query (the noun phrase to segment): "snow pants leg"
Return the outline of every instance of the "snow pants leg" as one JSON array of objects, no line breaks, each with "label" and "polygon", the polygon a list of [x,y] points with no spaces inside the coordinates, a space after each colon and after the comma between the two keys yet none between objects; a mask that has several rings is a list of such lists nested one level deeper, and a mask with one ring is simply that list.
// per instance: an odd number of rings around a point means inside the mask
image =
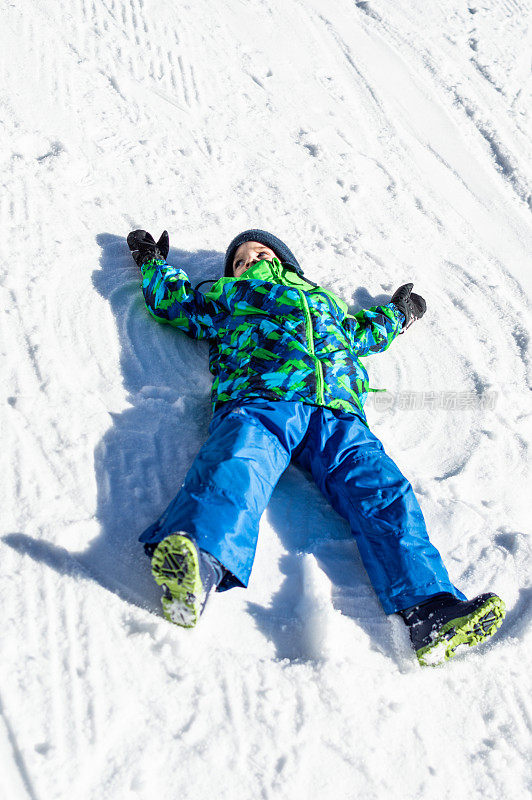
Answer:
[{"label": "snow pants leg", "polygon": [[247,586],[256,550],[260,518],[281,475],[288,465],[294,448],[303,439],[312,407],[300,403],[260,401],[241,405],[227,412],[223,409],[215,414],[209,429],[209,437],[201,449],[187,474],[181,490],[158,520],[142,534],[139,541],[150,544],[158,542],[173,532],[181,530],[193,535],[199,546],[216,557],[231,574],[222,582],[221,589],[236,585]]},{"label": "snow pants leg", "polygon": [[313,416],[304,448],[297,452],[295,460],[311,472],[318,486],[334,508],[348,521],[356,540],[361,557],[372,584],[387,615],[407,608],[441,592],[448,592],[460,599],[467,599],[451,582],[438,551],[430,542],[421,510],[411,485],[385,451],[380,441],[358,417],[339,411],[321,408]]}]

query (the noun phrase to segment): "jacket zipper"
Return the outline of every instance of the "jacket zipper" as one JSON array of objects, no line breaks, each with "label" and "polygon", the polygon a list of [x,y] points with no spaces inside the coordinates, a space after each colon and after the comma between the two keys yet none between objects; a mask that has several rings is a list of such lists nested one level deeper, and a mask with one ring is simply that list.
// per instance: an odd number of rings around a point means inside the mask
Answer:
[{"label": "jacket zipper", "polygon": [[314,340],[312,322],[310,311],[306,297],[302,290],[298,290],[303,302],[303,308],[305,316],[305,325],[307,342],[310,352],[316,363],[316,372],[317,386],[316,391],[318,404],[324,405],[324,385],[323,368],[319,358],[315,355]]}]

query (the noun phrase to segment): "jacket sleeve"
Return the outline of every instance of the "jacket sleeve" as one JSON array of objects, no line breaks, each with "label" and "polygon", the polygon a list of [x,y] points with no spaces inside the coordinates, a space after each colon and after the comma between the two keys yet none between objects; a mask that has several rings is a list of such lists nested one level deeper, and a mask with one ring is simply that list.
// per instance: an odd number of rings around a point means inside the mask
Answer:
[{"label": "jacket sleeve", "polygon": [[359,312],[352,316],[348,314],[343,323],[349,337],[351,347],[357,356],[365,356],[375,353],[382,352],[388,348],[391,343],[401,331],[405,317],[392,302],[382,306],[373,307]]},{"label": "jacket sleeve", "polygon": [[221,309],[216,302],[209,300],[201,293],[193,289],[184,270],[167,265],[163,259],[151,259],[141,266],[143,293],[148,310],[158,321],[172,325],[192,338],[200,339],[216,337],[217,328],[216,323],[222,314]]}]

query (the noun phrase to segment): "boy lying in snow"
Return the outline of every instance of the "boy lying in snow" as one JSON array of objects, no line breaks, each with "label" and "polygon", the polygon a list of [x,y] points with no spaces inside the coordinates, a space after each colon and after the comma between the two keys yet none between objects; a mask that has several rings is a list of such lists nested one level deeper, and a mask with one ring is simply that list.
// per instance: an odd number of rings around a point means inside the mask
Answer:
[{"label": "boy lying in snow", "polygon": [[489,638],[501,624],[506,610],[501,599],[490,592],[468,601],[451,582],[439,554],[429,540],[423,516],[411,486],[368,428],[363,408],[368,389],[368,375],[359,358],[386,350],[395,337],[426,312],[425,300],[411,291],[413,284],[402,285],[387,304],[348,315],[345,302],[306,279],[290,248],[272,234],[259,230],[247,230],[232,240],[226,252],[224,275],[206,295],[193,289],[184,271],[165,264],[170,244],[166,230],[157,243],[147,231],[135,230],[127,236],[128,245],[142,273],[144,298],[151,315],[194,338],[209,339],[214,413],[206,440],[177,495],[157,521],[139,537],[151,559],[153,577],[163,590],[162,604],[165,618],[183,627],[194,627],[212,590],[247,585],[255,554],[260,519],[275,486],[291,460],[309,471],[331,505],[349,522],[370,579],[386,613],[399,613],[409,628],[411,641],[421,664],[437,664],[452,657],[462,645],[473,646]]}]

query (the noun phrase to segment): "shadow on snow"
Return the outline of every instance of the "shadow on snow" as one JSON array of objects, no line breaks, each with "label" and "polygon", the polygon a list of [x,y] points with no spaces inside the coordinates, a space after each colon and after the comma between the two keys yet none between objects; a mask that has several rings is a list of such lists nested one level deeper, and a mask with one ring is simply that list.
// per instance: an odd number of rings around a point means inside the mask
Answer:
[{"label": "shadow on snow", "polygon": [[[58,572],[93,581],[127,601],[159,614],[160,590],[151,579],[149,563],[138,540],[140,533],[159,515],[178,490],[195,455],[206,438],[210,413],[210,379],[207,367],[207,344],[188,339],[167,326],[156,324],[145,311],[138,274],[123,237],[102,233],[96,238],[102,250],[100,269],[93,273],[93,286],[111,305],[121,346],[120,363],[130,406],[118,413],[109,413],[112,424],[96,448],[94,457],[98,492],[96,516],[102,533],[83,552],[73,552],[21,533],[12,533],[2,538],[7,544]],[[346,523],[333,511],[308,476],[291,466],[279,481],[266,513],[286,552],[279,566],[285,577],[269,608],[247,602],[256,625],[275,645],[278,658],[305,659],[304,632],[295,612],[303,589],[302,554],[312,553],[332,584],[332,605],[367,630],[375,647],[393,658],[393,644],[388,624],[369,582]],[[193,285],[221,273],[223,254],[213,251],[188,252],[171,248],[168,263],[179,264],[189,275]]]}]

